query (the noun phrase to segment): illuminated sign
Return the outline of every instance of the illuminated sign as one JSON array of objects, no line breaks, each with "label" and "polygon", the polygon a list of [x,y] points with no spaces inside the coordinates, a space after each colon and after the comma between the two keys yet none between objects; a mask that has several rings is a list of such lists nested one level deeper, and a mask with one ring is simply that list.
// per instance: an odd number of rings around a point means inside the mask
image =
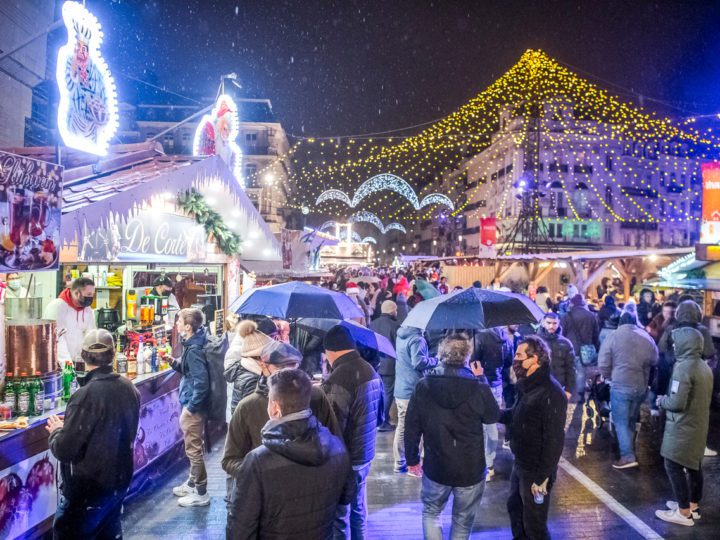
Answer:
[{"label": "illuminated sign", "polygon": [[216,155],[220,156],[230,169],[240,184],[244,189],[244,184],[241,173],[242,152],[236,142],[239,131],[239,120],[237,107],[230,96],[223,94],[218,99],[215,106],[209,114],[203,116],[195,133],[193,148],[193,156],[207,156]]},{"label": "illuminated sign", "polygon": [[701,243],[706,244],[716,244],[720,243],[720,163],[714,162],[702,164],[703,192],[702,201]]},{"label": "illuminated sign", "polygon": [[118,128],[118,110],[115,84],[100,51],[103,35],[99,22],[81,3],[69,1],[62,6],[62,15],[68,34],[68,43],[59,49],[57,62],[56,75],[60,97],[58,109],[58,128],[63,141],[67,146],[98,155],[106,155],[108,147]]}]

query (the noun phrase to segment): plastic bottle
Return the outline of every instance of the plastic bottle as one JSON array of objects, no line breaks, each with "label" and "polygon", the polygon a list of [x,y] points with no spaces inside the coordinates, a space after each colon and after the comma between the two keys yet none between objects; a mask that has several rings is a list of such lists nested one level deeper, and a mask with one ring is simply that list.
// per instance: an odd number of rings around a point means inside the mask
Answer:
[{"label": "plastic bottle", "polygon": [[136,359],[137,359],[137,375],[143,375],[145,372],[145,365],[144,344],[144,340],[142,336],[140,336],[139,341]]},{"label": "plastic bottle", "polygon": [[17,406],[17,397],[15,385],[15,379],[12,373],[10,372],[6,374],[5,382],[5,386],[3,398],[3,404],[7,406],[14,416]]},{"label": "plastic bottle", "polygon": [[32,406],[34,415],[39,416],[44,414],[45,398],[44,385],[42,381],[40,372],[36,370],[32,383]]},{"label": "plastic bottle", "polygon": [[158,352],[156,347],[152,347],[151,364],[151,370],[153,373],[158,372],[159,368],[158,363]]},{"label": "plastic bottle", "polygon": [[18,416],[27,416],[31,413],[30,391],[28,385],[27,376],[26,372],[22,372],[20,382],[16,385],[17,399],[17,407],[16,412]]}]

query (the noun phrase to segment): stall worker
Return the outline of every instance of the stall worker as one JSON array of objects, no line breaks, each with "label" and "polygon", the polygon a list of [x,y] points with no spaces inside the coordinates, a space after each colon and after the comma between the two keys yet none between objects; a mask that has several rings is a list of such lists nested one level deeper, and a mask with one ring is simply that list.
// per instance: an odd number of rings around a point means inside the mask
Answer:
[{"label": "stall worker", "polygon": [[94,313],[91,307],[95,296],[95,285],[92,279],[85,277],[81,277],[74,280],[70,288],[64,289],[57,298],[49,303],[44,312],[43,318],[56,321],[56,328],[58,336],[58,361],[62,364],[67,361],[74,361],[81,357],[83,339],[89,331],[96,329]]},{"label": "stall worker", "polygon": [[16,273],[8,273],[6,278],[7,286],[6,294],[6,298],[25,298],[28,293],[27,288],[23,286],[20,274],[15,272]]}]

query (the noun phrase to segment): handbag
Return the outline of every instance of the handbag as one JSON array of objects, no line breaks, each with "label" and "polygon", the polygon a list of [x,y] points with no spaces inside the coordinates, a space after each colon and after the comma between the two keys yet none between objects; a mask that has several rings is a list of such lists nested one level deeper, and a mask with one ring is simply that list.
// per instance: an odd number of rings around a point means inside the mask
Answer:
[{"label": "handbag", "polygon": [[583,366],[592,366],[597,364],[598,353],[594,345],[586,345],[581,345],[580,352],[580,361]]}]

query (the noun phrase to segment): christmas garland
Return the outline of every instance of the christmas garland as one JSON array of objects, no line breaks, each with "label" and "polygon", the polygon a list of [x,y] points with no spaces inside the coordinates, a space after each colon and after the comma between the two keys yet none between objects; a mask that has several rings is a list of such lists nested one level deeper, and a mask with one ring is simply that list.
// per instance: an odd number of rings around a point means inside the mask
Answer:
[{"label": "christmas garland", "polygon": [[242,253],[242,240],[239,235],[231,231],[223,221],[219,213],[209,207],[202,194],[193,189],[182,194],[178,198],[178,204],[180,209],[187,214],[193,216],[198,224],[202,225],[208,235],[213,237],[217,245],[222,252],[229,256],[237,255]]}]

